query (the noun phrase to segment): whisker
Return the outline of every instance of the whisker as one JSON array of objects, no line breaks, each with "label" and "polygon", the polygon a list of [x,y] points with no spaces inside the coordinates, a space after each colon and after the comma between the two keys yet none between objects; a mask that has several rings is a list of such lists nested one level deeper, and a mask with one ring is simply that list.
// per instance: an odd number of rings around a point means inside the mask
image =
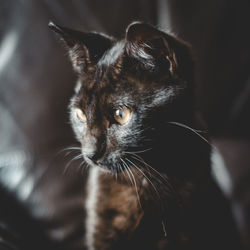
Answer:
[{"label": "whisker", "polygon": [[72,153],[74,150],[79,150],[80,152],[81,148],[82,147],[75,147],[69,146],[71,147],[67,147],[62,149],[57,152],[57,154],[59,154],[65,151],[71,150]]},{"label": "whisker", "polygon": [[138,202],[141,208],[142,208],[142,207],[139,194],[138,190],[137,183],[136,181],[133,173],[129,167],[127,167],[127,170],[131,173],[132,179],[133,179],[136,192],[137,196]]},{"label": "whisker", "polygon": [[[128,172],[123,160],[122,159],[121,157],[120,159],[122,162],[123,169],[124,169],[128,176],[132,186],[133,186],[133,183],[131,178]],[[126,179],[125,173],[124,176]]]},{"label": "whisker", "polygon": [[135,153],[130,152],[132,153],[129,154],[133,155],[131,157],[140,162],[151,169],[153,171],[163,179],[166,181],[167,181],[166,177],[164,176],[159,172],[147,163],[145,162],[143,158],[139,156]]},{"label": "whisker", "polygon": [[187,128],[197,132],[198,133],[207,133],[207,131],[195,129],[183,123],[172,121],[171,121],[167,123],[178,125],[180,125]]},{"label": "whisker", "polygon": [[[71,147],[67,147],[62,149],[58,151],[55,155],[57,157],[64,152],[67,152],[64,155],[64,157],[68,157],[70,154],[74,154],[76,150],[77,151],[80,151],[81,153],[81,149],[80,147],[76,147],[70,146]],[[71,164],[71,160],[70,162],[68,162],[64,169],[63,174],[65,174],[69,166],[67,166]]]},{"label": "whisker", "polygon": [[[173,187],[170,183],[165,176],[164,176],[159,172],[147,163],[145,162],[143,158],[134,153],[131,153],[132,156],[131,157],[136,160],[140,162],[149,169],[147,170],[152,176],[153,177],[163,185],[168,188],[169,192],[171,192],[169,191],[175,192]],[[160,178],[160,179],[156,177],[159,176]],[[151,172],[152,170],[154,173],[154,174]],[[156,174],[157,176],[153,175]]]},{"label": "whisker", "polygon": [[166,237],[167,237],[166,223],[162,220],[162,225],[165,238]]},{"label": "whisker", "polygon": [[136,181],[133,173],[125,161],[121,158],[122,162],[124,162],[125,165],[127,170],[130,174],[132,178],[134,185],[138,201],[139,204],[142,209],[142,207],[140,199],[138,190],[137,183]]},{"label": "whisker", "polygon": [[131,161],[127,158],[124,159],[126,160],[130,163],[144,176],[152,186],[156,193],[160,201],[161,201],[161,198],[159,193],[155,186],[145,173],[133,162]]},{"label": "whisker", "polygon": [[65,150],[69,149],[70,150],[81,150],[81,147],[68,147],[63,150]]},{"label": "whisker", "polygon": [[[127,183],[128,185],[129,183],[127,177],[126,179],[125,171],[126,171],[123,162],[122,165],[119,163],[119,169],[122,173],[123,176]],[[131,181],[130,179],[131,184],[133,185]]]},{"label": "whisker", "polygon": [[79,164],[79,169],[83,170],[80,172],[83,174],[89,166],[87,162],[83,160],[82,161],[80,165]]},{"label": "whisker", "polygon": [[82,154],[80,154],[76,156],[68,162],[63,171],[63,174],[67,174],[66,173],[71,164],[76,160],[78,160],[82,158]]},{"label": "whisker", "polygon": [[192,128],[187,125],[177,122],[169,122],[167,123],[171,124],[187,129],[192,132],[199,137],[204,141],[210,146],[215,149],[215,148],[206,138],[199,134],[200,131],[198,130],[196,130]]},{"label": "whisker", "polygon": [[127,151],[124,151],[124,153],[142,153],[152,150],[152,148],[150,148],[143,150],[139,151],[135,151],[131,152]]}]

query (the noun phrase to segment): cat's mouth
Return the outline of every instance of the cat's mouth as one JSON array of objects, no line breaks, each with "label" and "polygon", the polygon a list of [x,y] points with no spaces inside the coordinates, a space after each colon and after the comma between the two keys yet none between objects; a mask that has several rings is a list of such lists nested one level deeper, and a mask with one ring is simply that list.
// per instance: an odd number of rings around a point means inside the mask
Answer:
[{"label": "cat's mouth", "polygon": [[112,174],[120,173],[124,171],[124,170],[120,165],[119,163],[109,162],[100,160],[96,160],[96,161],[90,159],[86,157],[84,157],[85,162],[91,167],[97,167],[104,171],[104,172]]}]

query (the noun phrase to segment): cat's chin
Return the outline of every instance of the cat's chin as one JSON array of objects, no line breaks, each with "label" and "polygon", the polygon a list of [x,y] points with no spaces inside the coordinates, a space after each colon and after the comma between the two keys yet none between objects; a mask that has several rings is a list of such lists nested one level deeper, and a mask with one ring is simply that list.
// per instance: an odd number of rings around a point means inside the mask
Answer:
[{"label": "cat's chin", "polygon": [[101,173],[109,174],[107,175],[113,175],[111,176],[122,173],[123,172],[122,170],[114,169],[109,168],[105,166],[93,165],[93,164],[89,167],[93,168],[97,168]]},{"label": "cat's chin", "polygon": [[124,171],[117,168],[111,168],[106,166],[100,165],[94,165],[99,168],[101,172],[113,175],[116,174],[122,173]]},{"label": "cat's chin", "polygon": [[106,167],[98,166],[98,169],[103,173],[112,175],[115,174],[112,170]]}]

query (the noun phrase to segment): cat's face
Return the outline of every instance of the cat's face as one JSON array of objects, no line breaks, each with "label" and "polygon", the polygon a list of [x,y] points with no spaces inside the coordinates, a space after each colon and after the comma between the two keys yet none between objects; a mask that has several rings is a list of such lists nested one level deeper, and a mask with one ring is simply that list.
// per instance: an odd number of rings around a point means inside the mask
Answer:
[{"label": "cat's face", "polygon": [[97,166],[117,173],[132,164],[133,153],[143,151],[147,154],[152,154],[146,150],[153,152],[161,152],[163,146],[172,140],[171,135],[167,129],[168,121],[183,121],[188,122],[192,116],[190,85],[191,78],[190,71],[192,66],[187,47],[172,37],[146,24],[134,23],[128,27],[125,39],[117,42],[112,38],[103,35],[92,33],[82,33],[59,27],[51,26],[55,31],[61,35],[69,50],[69,54],[75,70],[79,76],[75,94],[71,100],[70,111],[72,125],[77,138],[82,146],[82,154],[86,162],[92,166]]}]

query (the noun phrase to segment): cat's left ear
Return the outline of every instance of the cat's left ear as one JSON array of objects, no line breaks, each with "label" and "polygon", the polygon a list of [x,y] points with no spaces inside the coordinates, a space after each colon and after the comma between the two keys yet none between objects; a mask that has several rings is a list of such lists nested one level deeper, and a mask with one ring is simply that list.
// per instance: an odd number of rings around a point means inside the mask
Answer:
[{"label": "cat's left ear", "polygon": [[159,66],[163,64],[167,65],[167,63],[164,63],[164,59],[168,60],[168,69],[171,74],[177,73],[178,75],[183,77],[183,79],[188,80],[193,77],[193,67],[192,58],[189,45],[173,36],[163,32],[148,24],[138,22],[134,22],[127,27],[126,34],[126,51],[129,56],[136,58],[141,62],[142,62],[144,66],[153,71],[155,67]]},{"label": "cat's left ear", "polygon": [[98,61],[107,49],[111,48],[113,41],[113,39],[105,35],[98,33],[93,32],[89,33],[82,32],[73,30],[68,28],[62,27],[51,22],[49,24],[50,29],[60,36],[61,39],[69,52],[69,56],[72,62],[74,70],[78,73],[88,72]]}]

